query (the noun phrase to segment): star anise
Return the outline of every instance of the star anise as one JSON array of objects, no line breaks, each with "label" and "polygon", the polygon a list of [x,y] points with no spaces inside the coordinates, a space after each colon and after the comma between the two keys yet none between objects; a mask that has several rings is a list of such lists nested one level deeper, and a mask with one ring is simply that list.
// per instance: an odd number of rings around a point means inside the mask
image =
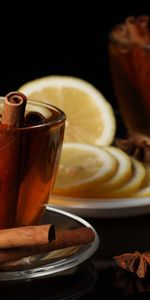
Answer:
[{"label": "star anise", "polygon": [[141,278],[145,278],[148,272],[150,265],[150,252],[147,252],[141,253],[137,251],[133,253],[125,253],[121,255],[117,256],[114,256],[114,258],[118,265],[123,269],[137,274],[137,276]]},{"label": "star anise", "polygon": [[132,134],[125,138],[120,138],[115,140],[115,142],[116,146],[120,148],[128,154],[133,156],[137,159],[146,162],[150,162],[150,137],[138,134]]}]

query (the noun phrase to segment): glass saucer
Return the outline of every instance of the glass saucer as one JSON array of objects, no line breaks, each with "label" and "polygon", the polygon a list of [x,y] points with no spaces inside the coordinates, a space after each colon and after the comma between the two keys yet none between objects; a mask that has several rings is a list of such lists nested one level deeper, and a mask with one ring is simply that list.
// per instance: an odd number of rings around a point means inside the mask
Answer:
[{"label": "glass saucer", "polygon": [[88,222],[81,218],[75,215],[55,208],[47,207],[46,211],[41,224],[51,223],[55,225],[56,231],[60,228],[63,230],[76,229],[80,227],[87,227],[92,229],[95,234],[95,238],[93,242],[89,244],[85,245],[69,247],[64,249],[53,251],[38,255],[30,256],[8,264],[2,269],[0,269],[0,282],[7,282],[27,280],[52,276],[64,275],[73,273],[79,265],[85,261],[94,254],[97,249],[99,245],[99,238],[94,228]]}]

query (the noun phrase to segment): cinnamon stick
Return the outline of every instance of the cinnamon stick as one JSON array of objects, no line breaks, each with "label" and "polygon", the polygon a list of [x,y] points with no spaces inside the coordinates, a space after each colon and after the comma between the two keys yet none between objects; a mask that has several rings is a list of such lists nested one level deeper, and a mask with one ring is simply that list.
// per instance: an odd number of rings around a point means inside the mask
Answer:
[{"label": "cinnamon stick", "polygon": [[55,230],[53,225],[51,224],[47,224],[45,225],[27,226],[0,230],[0,249],[14,248],[15,247],[30,246],[45,245],[55,239]]},{"label": "cinnamon stick", "polygon": [[68,230],[60,231],[56,233],[56,239],[50,243],[48,243],[44,245],[33,247],[34,246],[28,247],[23,247],[4,249],[0,250],[0,265],[4,265],[4,264],[18,260],[22,258],[44,253],[51,251],[58,250],[72,246],[85,245],[90,243],[94,241],[95,235],[92,229],[83,227],[84,228],[80,228],[72,230]]},{"label": "cinnamon stick", "polygon": [[25,126],[34,126],[38,125],[43,124],[46,122],[46,119],[41,113],[32,111],[30,112],[28,112],[25,117]]},{"label": "cinnamon stick", "polygon": [[22,94],[17,92],[13,92],[6,95],[4,102],[4,107],[1,124],[0,125],[0,228],[6,228],[14,226],[14,221],[16,212],[18,192],[18,175],[19,161],[20,135],[19,131],[15,131],[14,128],[22,125],[23,121],[24,112],[26,103],[26,97]]},{"label": "cinnamon stick", "polygon": [[25,109],[26,104],[27,100],[26,96],[20,92],[11,92],[5,96],[4,107],[2,116],[2,120],[1,123],[4,124],[5,124],[10,127],[22,127],[23,125]]}]

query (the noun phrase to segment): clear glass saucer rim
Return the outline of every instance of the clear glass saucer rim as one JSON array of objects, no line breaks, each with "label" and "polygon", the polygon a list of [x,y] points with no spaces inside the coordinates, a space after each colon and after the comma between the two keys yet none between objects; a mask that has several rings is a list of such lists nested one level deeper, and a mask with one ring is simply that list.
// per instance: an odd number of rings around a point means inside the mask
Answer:
[{"label": "clear glass saucer rim", "polygon": [[68,270],[73,269],[85,261],[93,255],[99,246],[100,241],[99,237],[97,233],[91,224],[87,222],[87,221],[76,215],[56,208],[51,207],[47,206],[47,211],[56,213],[56,214],[60,215],[60,214],[64,216],[69,219],[69,218],[74,220],[78,222],[83,226],[87,227],[92,229],[95,234],[95,238],[93,242],[90,244],[83,246],[83,247],[80,252],[70,256],[68,258],[64,258],[52,263],[43,264],[41,267],[41,265],[30,269],[25,270],[13,271],[0,271],[0,282],[11,281],[29,280],[41,277],[52,276],[57,276]]}]

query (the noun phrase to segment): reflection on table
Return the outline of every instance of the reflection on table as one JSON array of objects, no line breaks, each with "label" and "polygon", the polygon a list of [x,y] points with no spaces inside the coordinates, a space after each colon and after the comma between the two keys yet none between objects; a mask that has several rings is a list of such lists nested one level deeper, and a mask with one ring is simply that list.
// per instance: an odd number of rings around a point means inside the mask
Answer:
[{"label": "reflection on table", "polygon": [[64,273],[64,275],[59,276],[49,277],[41,279],[30,280],[16,283],[11,282],[10,285],[8,282],[6,285],[2,284],[0,285],[1,295],[1,299],[20,299],[24,300],[25,299],[31,300],[37,299],[46,300],[50,299],[53,300],[62,299],[60,300],[67,299],[78,299],[88,293],[91,293],[95,285],[97,278],[97,272],[95,267],[90,260],[89,262],[84,263],[77,269],[72,270]]}]

